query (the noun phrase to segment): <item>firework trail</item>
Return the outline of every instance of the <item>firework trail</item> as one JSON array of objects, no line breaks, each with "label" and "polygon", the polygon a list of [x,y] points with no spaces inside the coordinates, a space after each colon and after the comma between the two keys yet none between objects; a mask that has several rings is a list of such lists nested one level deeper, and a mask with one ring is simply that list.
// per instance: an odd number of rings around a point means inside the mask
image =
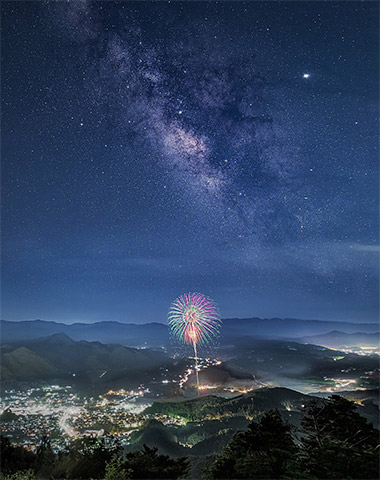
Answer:
[{"label": "firework trail", "polygon": [[203,345],[211,343],[219,333],[221,322],[215,303],[207,297],[198,293],[188,293],[180,296],[171,304],[168,315],[168,323],[173,336],[182,343],[189,344],[193,346],[196,365],[196,372],[197,390],[199,395],[198,360],[197,345]]}]

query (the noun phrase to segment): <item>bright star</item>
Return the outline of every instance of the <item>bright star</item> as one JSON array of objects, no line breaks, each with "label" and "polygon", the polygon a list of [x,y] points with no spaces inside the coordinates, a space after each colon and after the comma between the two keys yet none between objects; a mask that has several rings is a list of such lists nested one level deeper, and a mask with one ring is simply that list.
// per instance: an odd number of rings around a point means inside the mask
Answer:
[{"label": "bright star", "polygon": [[304,78],[306,79],[310,77],[310,74],[306,73],[304,73],[303,75],[303,79]]}]

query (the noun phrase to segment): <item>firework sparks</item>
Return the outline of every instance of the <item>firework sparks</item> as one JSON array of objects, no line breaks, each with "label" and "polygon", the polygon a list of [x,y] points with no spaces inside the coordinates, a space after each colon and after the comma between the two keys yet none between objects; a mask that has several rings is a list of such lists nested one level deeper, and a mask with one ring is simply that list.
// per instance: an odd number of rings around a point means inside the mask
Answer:
[{"label": "firework sparks", "polygon": [[198,293],[183,294],[171,304],[168,315],[168,323],[174,337],[181,342],[193,346],[196,365],[197,388],[199,393],[198,364],[197,345],[204,345],[212,342],[219,333],[221,322],[216,306],[212,300]]}]

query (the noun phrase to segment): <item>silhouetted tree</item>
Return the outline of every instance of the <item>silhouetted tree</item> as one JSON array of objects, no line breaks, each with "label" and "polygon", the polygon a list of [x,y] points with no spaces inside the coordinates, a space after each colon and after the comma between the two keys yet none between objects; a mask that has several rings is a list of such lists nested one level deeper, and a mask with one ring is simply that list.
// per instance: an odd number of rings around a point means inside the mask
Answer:
[{"label": "silhouetted tree", "polygon": [[48,476],[53,469],[56,462],[56,456],[53,451],[51,447],[50,438],[44,434],[41,439],[40,443],[37,448],[36,457],[34,465],[34,470],[39,473],[39,475],[43,477]]},{"label": "silhouetted tree", "polygon": [[10,475],[15,473],[21,470],[22,471],[32,469],[34,468],[36,460],[36,455],[33,453],[20,446],[13,446],[8,438],[1,435],[0,438],[0,450],[1,468],[1,472],[5,475]]},{"label": "silhouetted tree", "polygon": [[132,479],[177,479],[186,475],[189,469],[189,463],[186,457],[176,458],[171,458],[165,455],[158,454],[158,448],[150,448],[144,444],[142,451],[131,452],[126,455],[126,460],[123,467],[131,472],[129,477]]},{"label": "silhouetted tree", "polygon": [[90,437],[78,439],[71,443],[67,450],[60,455],[56,465],[51,475],[55,478],[65,478],[69,479],[86,478],[91,478],[98,479],[105,477],[106,466],[114,457],[120,455],[120,446],[116,441],[111,445],[107,444],[103,438]]},{"label": "silhouetted tree", "polygon": [[306,415],[302,422],[304,436],[302,440],[300,459],[300,465],[305,473],[319,479],[370,479],[379,478],[379,460],[378,456],[379,432],[357,412],[355,404],[339,396],[333,395],[327,401],[315,400],[306,407]]},{"label": "silhouetted tree", "polygon": [[0,480],[33,480],[36,478],[35,474],[33,470],[29,469],[24,471],[19,471],[15,473],[7,475],[5,475],[2,473],[0,473]]},{"label": "silhouetted tree", "polygon": [[296,454],[297,450],[292,437],[290,425],[284,422],[279,412],[271,410],[265,413],[259,422],[252,422],[249,426],[247,431],[235,434],[233,438],[222,454],[218,456],[210,471],[211,478],[220,479],[278,479],[287,477],[288,472],[292,457]]},{"label": "silhouetted tree", "polygon": [[121,457],[114,457],[111,461],[107,463],[105,470],[105,475],[104,480],[128,480],[132,478],[131,476],[132,472],[131,470],[124,467],[123,461]]}]

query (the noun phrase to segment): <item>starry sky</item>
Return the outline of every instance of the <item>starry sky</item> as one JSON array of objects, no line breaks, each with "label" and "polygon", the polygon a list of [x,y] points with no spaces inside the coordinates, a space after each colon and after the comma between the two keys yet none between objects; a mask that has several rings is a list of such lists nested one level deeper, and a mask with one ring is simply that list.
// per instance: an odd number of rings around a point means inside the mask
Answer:
[{"label": "starry sky", "polygon": [[210,296],[218,304],[222,317],[289,317],[309,319],[375,322],[378,314],[379,262],[378,179],[378,111],[379,27],[377,2],[92,2],[80,0],[67,2],[4,1],[2,11],[2,292],[2,318],[9,320],[42,319],[71,323],[110,320],[139,323],[165,321],[170,302],[184,292],[195,291]]}]

